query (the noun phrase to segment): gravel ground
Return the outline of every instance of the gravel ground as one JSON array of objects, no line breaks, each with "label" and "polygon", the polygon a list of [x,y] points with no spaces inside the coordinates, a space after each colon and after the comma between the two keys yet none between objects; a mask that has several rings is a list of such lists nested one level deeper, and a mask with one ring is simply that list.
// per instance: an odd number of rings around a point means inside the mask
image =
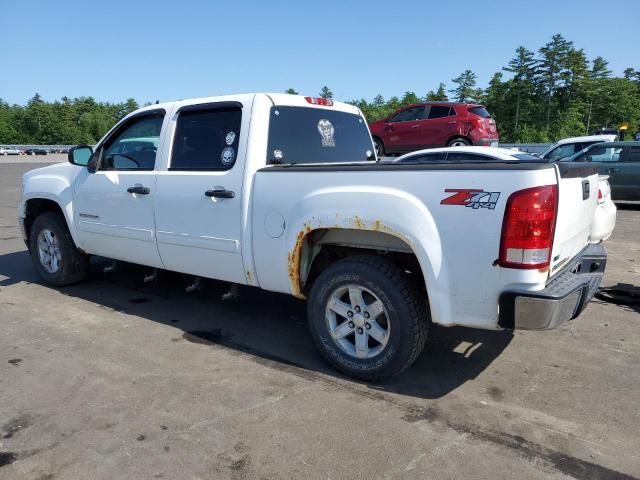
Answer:
[{"label": "gravel ground", "polygon": [[[433,328],[428,348],[406,373],[381,384],[366,384],[341,377],[320,359],[306,330],[304,304],[286,296],[245,288],[237,302],[221,301],[222,285],[209,281],[200,293],[184,294],[185,277],[166,273],[154,284],[143,284],[144,269],[128,266],[112,274],[104,274],[98,261],[84,284],[58,289],[40,285],[21,239],[16,220],[20,174],[35,166],[0,161],[0,479],[128,479],[132,478],[199,479],[353,479],[357,478],[512,479],[640,479],[640,309],[593,301],[579,319],[551,332],[488,332],[459,328]],[[619,211],[618,227],[607,245],[610,256],[604,283],[640,285],[640,209],[633,206]]]}]

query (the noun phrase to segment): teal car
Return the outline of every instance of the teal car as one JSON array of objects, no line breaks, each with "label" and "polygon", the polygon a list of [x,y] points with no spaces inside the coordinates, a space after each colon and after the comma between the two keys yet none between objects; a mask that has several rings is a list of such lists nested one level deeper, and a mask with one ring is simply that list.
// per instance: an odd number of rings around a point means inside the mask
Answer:
[{"label": "teal car", "polygon": [[599,171],[600,175],[608,175],[611,188],[611,193],[614,200],[640,201],[640,142],[632,141],[620,141],[595,144],[568,158],[564,161],[591,162],[596,162],[601,164]]}]

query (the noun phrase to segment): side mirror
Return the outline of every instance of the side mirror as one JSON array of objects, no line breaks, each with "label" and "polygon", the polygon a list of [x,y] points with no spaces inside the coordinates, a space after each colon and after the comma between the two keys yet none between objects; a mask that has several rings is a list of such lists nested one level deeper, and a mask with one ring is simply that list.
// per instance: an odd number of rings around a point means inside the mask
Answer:
[{"label": "side mirror", "polygon": [[70,149],[68,153],[68,159],[69,163],[80,166],[87,166],[90,159],[93,154],[93,150],[91,146],[84,145],[80,145]]}]

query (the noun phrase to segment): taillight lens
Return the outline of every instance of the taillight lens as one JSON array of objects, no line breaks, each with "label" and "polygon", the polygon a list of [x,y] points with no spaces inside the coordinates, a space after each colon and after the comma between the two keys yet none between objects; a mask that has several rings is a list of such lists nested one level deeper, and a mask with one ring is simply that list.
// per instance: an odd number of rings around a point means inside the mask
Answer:
[{"label": "taillight lens", "polygon": [[525,269],[544,268],[549,266],[553,242],[557,211],[558,195],[557,185],[547,185],[514,192],[507,201],[502,230],[499,263],[503,267]]},{"label": "taillight lens", "polygon": [[604,196],[601,189],[598,190],[598,195],[597,197],[598,203],[603,203],[604,201]]},{"label": "taillight lens", "polygon": [[319,97],[305,97],[305,99],[308,103],[316,105],[331,106],[333,106],[333,100]]}]

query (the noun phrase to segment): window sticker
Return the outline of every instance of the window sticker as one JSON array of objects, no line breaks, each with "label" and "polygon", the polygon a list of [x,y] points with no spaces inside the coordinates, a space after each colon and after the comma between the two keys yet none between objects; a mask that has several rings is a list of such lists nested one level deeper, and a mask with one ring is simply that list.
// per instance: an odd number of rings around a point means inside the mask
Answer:
[{"label": "window sticker", "polygon": [[317,129],[321,136],[322,147],[335,147],[335,142],[334,137],[335,129],[329,120],[325,119],[318,120]]},{"label": "window sticker", "polygon": [[228,146],[222,150],[220,158],[223,165],[228,166],[232,165],[234,161],[235,156],[235,152],[233,148],[234,147]]},{"label": "window sticker", "polygon": [[226,135],[225,140],[227,145],[231,145],[234,143],[236,136],[235,132],[231,131],[229,131]]}]

